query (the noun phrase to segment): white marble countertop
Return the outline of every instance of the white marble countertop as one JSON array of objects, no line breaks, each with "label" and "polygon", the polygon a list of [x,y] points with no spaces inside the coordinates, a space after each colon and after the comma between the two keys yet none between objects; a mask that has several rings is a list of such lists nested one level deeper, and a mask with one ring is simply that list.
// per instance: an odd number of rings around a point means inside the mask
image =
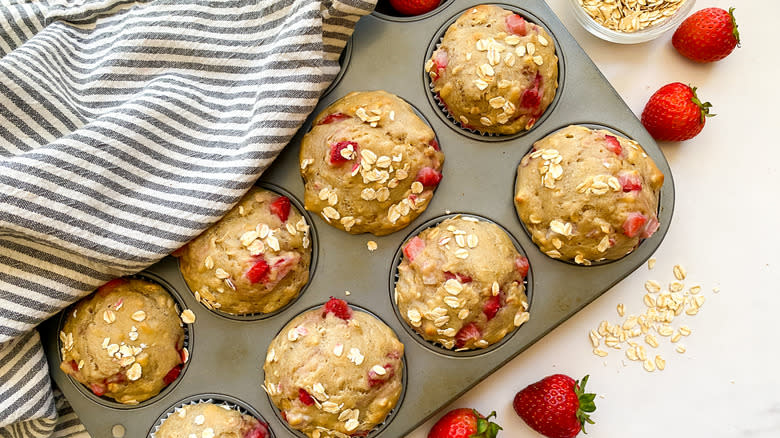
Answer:
[{"label": "white marble countertop", "polygon": [[[665,84],[677,81],[697,86],[700,99],[712,102],[714,114],[698,137],[682,143],[660,143],[672,169],[676,187],[676,206],[670,231],[654,256],[658,261],[653,270],[642,267],[443,411],[457,407],[473,407],[485,414],[495,410],[504,430],[498,437],[540,437],[515,414],[511,405],[515,392],[549,374],[564,373],[576,379],[590,373],[588,388],[598,393],[594,425],[588,426],[589,437],[729,437],[776,438],[780,436],[780,350],[777,339],[780,302],[780,259],[774,249],[780,247],[780,196],[776,195],[780,179],[780,144],[774,134],[777,123],[771,113],[780,101],[778,42],[775,25],[767,24],[780,15],[780,2],[769,0],[735,1],[699,0],[694,10],[716,6],[726,9],[733,5],[743,44],[725,60],[703,66],[684,59],[671,45],[672,31],[649,43],[625,46],[605,42],[586,32],[576,21],[566,0],[547,0],[551,7],[638,116],[652,93]],[[672,267],[679,263],[689,271],[686,286],[701,285],[706,301],[697,316],[682,315],[673,325],[688,324],[693,333],[682,341],[688,352],[677,354],[666,337],[658,349],[667,361],[666,370],[647,373],[638,362],[630,362],[622,351],[609,349],[608,358],[594,356],[587,333],[604,319],[617,323],[616,305],[623,302],[627,313],[643,313],[644,282],[652,278],[665,285],[673,280]],[[424,438],[438,416],[414,431],[408,438]]]}]

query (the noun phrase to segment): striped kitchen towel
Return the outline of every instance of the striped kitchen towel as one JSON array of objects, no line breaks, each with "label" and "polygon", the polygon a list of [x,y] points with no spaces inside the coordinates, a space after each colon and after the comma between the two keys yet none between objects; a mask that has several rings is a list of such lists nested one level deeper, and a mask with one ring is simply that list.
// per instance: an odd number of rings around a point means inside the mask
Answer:
[{"label": "striped kitchen towel", "polygon": [[[36,325],[114,277],[138,272],[183,245],[220,218],[260,176],[305,120],[339,70],[338,59],[359,18],[373,9],[375,0],[0,0],[0,437],[86,436],[69,407],[55,403]],[[65,422],[57,425],[57,408],[62,409]]]}]

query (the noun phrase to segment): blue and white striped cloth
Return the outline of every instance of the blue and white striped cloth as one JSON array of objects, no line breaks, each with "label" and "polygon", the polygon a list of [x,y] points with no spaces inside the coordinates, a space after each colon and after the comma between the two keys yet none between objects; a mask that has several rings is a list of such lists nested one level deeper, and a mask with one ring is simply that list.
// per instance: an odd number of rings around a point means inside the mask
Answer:
[{"label": "blue and white striped cloth", "polygon": [[46,363],[35,326],[113,277],[139,272],[184,244],[220,218],[251,186],[293,136],[339,70],[338,59],[359,18],[373,9],[375,0],[0,0],[0,437],[88,437],[65,401],[55,402]]}]

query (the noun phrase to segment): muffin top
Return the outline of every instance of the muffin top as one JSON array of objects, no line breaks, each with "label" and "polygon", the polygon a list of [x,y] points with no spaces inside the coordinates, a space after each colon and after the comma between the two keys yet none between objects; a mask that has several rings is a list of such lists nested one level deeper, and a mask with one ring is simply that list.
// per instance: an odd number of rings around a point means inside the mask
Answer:
[{"label": "muffin top", "polygon": [[440,44],[425,65],[425,70],[431,78],[434,90],[450,115],[464,128],[485,133],[508,135],[530,129],[542,115],[554,98],[558,84],[558,61],[553,40],[541,26],[529,22],[519,15],[495,5],[480,5],[465,11],[447,30]]},{"label": "muffin top", "polygon": [[219,405],[209,402],[201,402],[196,404],[182,406],[178,408],[162,422],[153,438],[268,438],[270,435],[266,424],[249,415],[241,413],[224,404]]},{"label": "muffin top", "polygon": [[333,298],[322,307],[302,313],[289,322],[270,344],[264,366],[265,377],[264,388],[289,425],[313,438],[340,437],[366,434],[383,421],[398,401],[402,388],[403,360],[404,347],[390,328],[370,314],[350,308],[345,301]]},{"label": "muffin top", "polygon": [[427,340],[435,342],[449,349],[465,349],[484,348],[499,341],[508,333],[529,319],[528,304],[523,281],[529,268],[527,259],[519,254],[508,235],[497,225],[471,217],[456,216],[422,232],[408,241],[403,248],[403,259],[398,268],[399,277],[395,289],[395,301],[404,320]]},{"label": "muffin top", "polygon": [[368,232],[378,235],[386,235],[404,227],[425,210],[442,177],[441,170],[444,158],[431,128],[417,116],[409,104],[396,96],[384,91],[352,92],[335,102],[318,115],[311,130],[303,137],[300,153],[301,173],[305,183],[305,208],[322,216],[328,224],[354,234]]},{"label": "muffin top", "polygon": [[60,367],[64,372],[88,387],[97,395],[110,397],[121,403],[135,404],[155,396],[166,386],[178,377],[186,353],[183,352],[184,332],[174,299],[159,285],[145,280],[118,278],[104,285],[93,294],[81,300],[67,316],[60,335],[62,360]]},{"label": "muffin top", "polygon": [[288,198],[258,187],[253,187],[222,219],[176,253],[180,258],[180,268],[184,278],[198,300],[208,308],[239,315],[272,312],[282,307],[296,297],[308,280],[312,249],[309,236],[309,226],[299,212],[292,206]]},{"label": "muffin top", "polygon": [[659,227],[657,215],[660,189],[665,177],[638,143],[605,130],[573,125],[560,130],[536,142],[531,152],[523,158],[518,168],[515,192],[515,203],[518,214],[538,246],[548,256],[587,265],[594,261],[619,259],[633,251],[642,239],[650,237]]}]

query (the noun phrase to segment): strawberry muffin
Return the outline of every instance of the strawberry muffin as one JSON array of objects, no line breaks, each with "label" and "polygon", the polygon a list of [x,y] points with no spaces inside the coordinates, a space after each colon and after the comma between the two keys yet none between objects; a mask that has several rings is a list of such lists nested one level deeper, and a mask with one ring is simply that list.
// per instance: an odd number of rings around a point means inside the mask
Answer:
[{"label": "strawberry muffin", "polygon": [[469,349],[484,348],[501,340],[508,333],[529,319],[528,304],[523,281],[529,269],[528,260],[519,254],[509,236],[497,225],[471,217],[454,216],[408,240],[403,248],[403,258],[398,268],[398,278],[395,288],[395,300],[402,318],[425,339],[449,349]]},{"label": "strawberry muffin", "polygon": [[187,355],[183,345],[185,336],[176,303],[164,288],[157,284],[145,280],[120,278],[113,280],[101,287],[93,294],[81,300],[67,316],[60,335],[62,361],[60,365],[61,370],[89,388],[95,395],[108,397],[125,404],[136,404],[154,396],[178,377]]},{"label": "strawberry muffin", "polygon": [[403,228],[426,209],[442,177],[441,170],[444,158],[431,128],[417,116],[410,105],[396,96],[383,91],[352,92],[329,106],[314,119],[313,128],[303,137],[300,153],[300,166],[305,185],[305,208],[322,216],[328,224],[353,234],[369,232],[378,235],[385,235]]},{"label": "strawberry muffin", "polygon": [[271,436],[266,424],[249,415],[243,414],[227,405],[223,404],[219,405],[208,402],[200,402],[200,403],[182,406],[178,408],[164,420],[157,431],[153,434],[153,438],[267,438]]},{"label": "strawberry muffin", "polygon": [[440,44],[425,65],[425,71],[429,74],[434,92],[451,117],[464,128],[482,133],[508,135],[531,129],[553,100],[558,86],[558,61],[553,40],[541,26],[526,21],[522,16],[494,5],[480,5],[466,11],[447,30]]},{"label": "strawberry muffin", "polygon": [[553,258],[589,265],[594,261],[616,260],[632,252],[642,240],[651,237],[659,227],[657,215],[660,190],[665,177],[638,143],[603,129],[592,129],[582,126],[568,126],[536,142],[531,152],[522,159],[518,168],[514,199],[518,215],[542,252]]},{"label": "strawberry muffin", "polygon": [[309,226],[299,212],[292,206],[288,198],[255,186],[248,191],[244,198],[218,222],[175,254],[180,257],[180,268],[184,278],[197,299],[208,308],[231,314],[241,315],[273,312],[284,306],[297,296],[308,280],[312,249],[309,234]]},{"label": "strawberry muffin", "polygon": [[322,307],[302,313],[287,324],[269,346],[264,366],[265,377],[264,388],[289,425],[313,438],[364,436],[384,420],[399,400],[402,388],[403,360],[404,347],[390,328],[369,314],[350,308],[345,301],[332,298]]}]

